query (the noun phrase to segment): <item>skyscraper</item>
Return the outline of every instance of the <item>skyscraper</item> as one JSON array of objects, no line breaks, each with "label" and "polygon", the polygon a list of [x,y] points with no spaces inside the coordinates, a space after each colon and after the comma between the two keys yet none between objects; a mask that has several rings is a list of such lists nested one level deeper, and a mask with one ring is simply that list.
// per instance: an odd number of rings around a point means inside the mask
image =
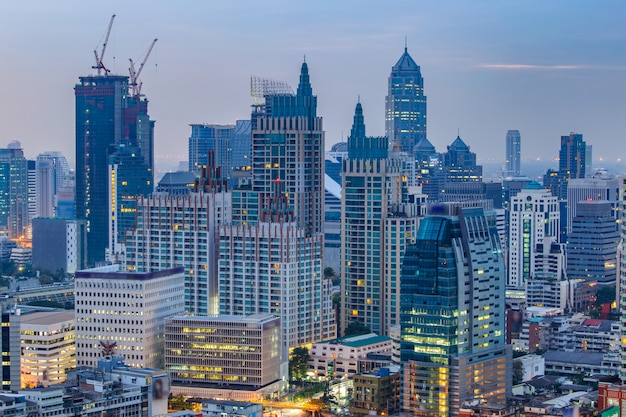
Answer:
[{"label": "skyscraper", "polygon": [[586,145],[582,134],[571,133],[566,136],[561,136],[561,145],[559,153],[559,168],[556,172],[551,169],[544,176],[543,185],[555,196],[562,200],[567,200],[567,193],[568,183],[570,179],[585,178],[586,174]]},{"label": "skyscraper", "polygon": [[521,176],[521,138],[519,130],[508,130],[506,136],[506,149],[505,170],[504,175],[505,177],[512,176]]},{"label": "skyscraper", "polygon": [[358,103],[355,110],[354,121],[348,141],[348,158],[343,161],[343,187],[341,207],[341,245],[340,254],[342,285],[341,298],[342,330],[355,321],[361,324],[378,334],[387,334],[390,327],[399,324],[399,296],[400,284],[398,278],[405,247],[415,235],[417,229],[419,209],[417,204],[409,203],[406,176],[401,159],[388,157],[387,137],[366,137],[362,105]]},{"label": "skyscraper", "polygon": [[507,371],[511,353],[505,342],[505,286],[506,274],[494,217],[480,208],[461,208],[450,205],[433,207],[431,213],[421,221],[415,244],[408,246],[402,266],[401,291],[401,360],[403,364],[402,402],[404,411],[414,416],[458,416],[460,407],[464,402],[475,400],[504,404],[511,388],[511,374]]},{"label": "skyscraper", "polygon": [[597,201],[581,201],[577,203],[577,215],[573,218],[571,231],[568,235],[567,252],[567,274],[569,278],[582,278],[587,280],[598,281],[602,283],[612,283],[616,280],[617,247],[620,238],[613,215],[610,202],[601,200]]},{"label": "skyscraper", "polygon": [[25,157],[20,143],[17,141],[13,141],[5,148],[0,150],[0,227],[9,233],[10,238],[18,238],[26,233],[29,222],[28,191],[28,162]]},{"label": "skyscraper", "polygon": [[[76,172],[75,217],[87,220],[88,236],[88,264],[92,265],[105,260],[105,251],[109,242],[109,213],[111,209],[109,198],[109,160],[120,144],[137,148],[140,156],[137,160],[143,165],[148,167],[150,173],[153,177],[153,139],[154,122],[150,120],[147,113],[148,101],[138,96],[130,96],[129,91],[129,82],[126,76],[99,75],[79,77],[80,83],[75,86],[76,108]],[[153,178],[148,182],[153,185]]]},{"label": "skyscraper", "polygon": [[[283,190],[294,213],[297,224],[306,227],[308,234],[324,233],[324,134],[322,124],[322,118],[317,116],[317,97],[313,94],[306,62],[301,66],[300,81],[296,94],[265,94],[265,104],[253,116],[252,145],[252,193],[246,191],[247,206],[240,210],[234,200],[233,221],[257,222],[259,218],[258,213],[262,206],[272,195],[274,181],[280,179]],[[242,210],[248,211],[247,216]]]},{"label": "skyscraper", "polygon": [[[447,152],[442,154],[442,165],[440,173],[441,176],[438,200],[440,201],[455,202],[473,200],[480,200],[485,198],[483,182],[483,174],[481,165],[477,165],[475,153],[470,151],[470,147],[458,136],[447,148]],[[429,199],[435,200],[434,196],[429,196]]]},{"label": "skyscraper", "polygon": [[534,273],[535,255],[538,249],[538,245],[551,245],[550,239],[555,240],[559,238],[560,214],[558,199],[552,195],[538,183],[534,181],[523,188],[516,196],[511,198],[509,224],[509,242],[508,265],[509,275],[507,284],[519,288],[524,288],[527,281]]},{"label": "skyscraper", "polygon": [[406,46],[404,52],[392,69],[388,81],[388,93],[386,97],[385,132],[390,142],[398,143],[405,152],[413,153],[414,146],[427,137],[427,98],[424,94],[424,84],[420,68],[409,54]]},{"label": "skyscraper", "polygon": [[228,171],[231,166],[231,142],[235,126],[231,125],[205,124],[190,124],[192,131],[188,141],[188,154],[189,171],[199,171],[201,166],[207,166],[207,154],[209,150],[213,151],[216,156],[217,166],[221,166],[228,178]]}]

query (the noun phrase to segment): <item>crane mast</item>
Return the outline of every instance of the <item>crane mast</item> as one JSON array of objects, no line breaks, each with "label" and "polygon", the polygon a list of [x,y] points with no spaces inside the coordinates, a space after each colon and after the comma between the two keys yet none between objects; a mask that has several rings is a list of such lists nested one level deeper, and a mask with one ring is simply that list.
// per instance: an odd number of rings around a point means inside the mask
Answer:
[{"label": "crane mast", "polygon": [[158,39],[155,38],[150,45],[147,51],[143,60],[140,65],[138,70],[136,72],[134,62],[132,59],[129,59],[130,63],[129,73],[130,75],[130,82],[129,86],[131,91],[130,90],[130,95],[137,98],[141,96],[141,91],[142,83],[139,79],[139,75],[140,75],[148,58],[154,47],[154,46]]},{"label": "crane mast", "polygon": [[106,34],[104,40],[100,54],[99,55],[97,51],[97,47],[94,51],[95,58],[96,64],[92,68],[97,70],[97,75],[102,75],[102,71],[104,71],[104,75],[107,75],[111,70],[107,69],[103,63],[103,59],[106,49],[114,20],[116,16],[114,13],[111,17]]}]

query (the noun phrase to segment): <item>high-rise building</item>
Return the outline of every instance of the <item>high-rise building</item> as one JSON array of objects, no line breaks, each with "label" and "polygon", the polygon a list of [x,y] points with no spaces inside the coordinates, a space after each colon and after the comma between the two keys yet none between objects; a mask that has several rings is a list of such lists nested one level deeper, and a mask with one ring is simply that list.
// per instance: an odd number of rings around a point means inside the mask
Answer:
[{"label": "high-rise building", "polygon": [[296,94],[265,94],[265,105],[253,114],[252,145],[252,190],[257,196],[246,196],[248,206],[241,210],[251,210],[247,216],[234,204],[233,221],[257,222],[259,218],[258,214],[254,217],[251,213],[258,213],[264,203],[274,194],[274,180],[280,180],[283,191],[288,199],[289,207],[293,210],[297,224],[306,228],[308,234],[324,233],[324,133],[322,125],[322,118],[317,116],[317,97],[313,94],[306,62],[301,67],[300,80]]},{"label": "high-rise building", "polygon": [[341,320],[342,332],[353,322],[360,323],[375,333],[385,335],[392,326],[399,324],[400,307],[399,298],[399,273],[406,246],[416,234],[418,222],[419,206],[409,202],[406,173],[401,158],[389,157],[387,137],[366,137],[362,105],[357,103],[351,135],[348,139],[348,158],[343,161],[343,187],[341,209],[341,248],[340,256],[342,281],[341,302]]},{"label": "high-rise building", "polygon": [[231,144],[235,126],[231,125],[205,124],[190,124],[192,131],[188,141],[188,157],[189,171],[199,172],[201,166],[206,166],[208,162],[207,157],[209,151],[213,151],[216,156],[216,164],[226,171],[231,170]]},{"label": "high-rise building", "polygon": [[569,278],[578,278],[605,283],[614,283],[616,278],[617,248],[620,238],[612,212],[611,203],[605,200],[597,201],[581,201],[577,203],[577,215],[573,218],[571,231],[568,235],[567,250],[567,274]]},{"label": "high-rise building", "polygon": [[141,273],[120,271],[118,264],[75,272],[76,351],[76,366],[95,366],[99,358],[116,353],[124,356],[127,364],[132,367],[145,368],[155,367],[164,368],[165,326],[165,318],[183,314],[184,310],[184,297],[183,288],[180,284],[183,279],[183,267],[153,272]]},{"label": "high-rise building", "polygon": [[567,200],[567,192],[569,180],[579,178],[585,178],[587,165],[586,160],[586,145],[582,134],[571,133],[566,136],[561,136],[561,145],[559,153],[559,167],[558,171],[550,170],[544,175],[543,186],[547,189],[555,196],[562,200]]},{"label": "high-rise building", "polygon": [[33,222],[33,234],[32,263],[34,268],[50,271],[61,271],[72,274],[79,270],[86,268],[87,251],[86,224],[85,220],[53,218],[35,218]]},{"label": "high-rise building", "polygon": [[137,199],[137,227],[126,234],[125,241],[125,266],[128,271],[148,272],[177,267],[184,267],[184,294],[185,310],[188,314],[199,315],[215,314],[219,312],[218,301],[217,254],[218,224],[230,221],[231,211],[231,194],[222,191],[216,192],[199,191],[183,196],[158,193]]},{"label": "high-rise building", "polygon": [[534,181],[523,188],[516,196],[511,198],[509,221],[508,285],[519,288],[524,288],[527,281],[533,275],[535,255],[538,245],[549,244],[549,238],[559,239],[560,217],[558,199]]},{"label": "high-rise building", "polygon": [[401,290],[401,324],[402,398],[403,411],[415,416],[458,416],[461,405],[465,402],[477,400],[504,405],[511,388],[511,375],[508,371],[512,353],[505,343],[505,298],[506,274],[494,217],[480,208],[462,208],[448,205],[431,207],[431,213],[421,220],[415,244],[408,246],[402,267]]},{"label": "high-rise building", "polygon": [[136,224],[137,199],[151,194],[154,189],[152,168],[146,164],[139,148],[121,143],[116,146],[115,151],[109,158],[109,200],[110,207],[108,219],[109,225],[109,241],[107,252],[109,260],[114,261],[123,250],[123,243],[126,231],[131,230]]},{"label": "high-rise building", "polygon": [[506,136],[506,153],[504,177],[515,176],[521,176],[521,136],[519,130],[508,130]]},{"label": "high-rise building", "polygon": [[[150,120],[148,114],[148,101],[138,96],[132,96],[129,92],[129,81],[127,76],[98,75],[79,77],[80,81],[75,87],[76,109],[76,175],[75,214],[76,218],[87,220],[88,236],[88,264],[92,265],[105,260],[105,251],[110,241],[109,223],[108,221],[111,208],[109,197],[109,166],[110,158],[120,145],[137,148],[140,156],[137,160],[153,174],[154,160],[153,152],[154,130],[154,121]],[[137,190],[131,190],[133,196]]]},{"label": "high-rise building", "polygon": [[0,228],[7,232],[11,238],[18,238],[26,235],[29,223],[28,186],[28,162],[24,156],[23,150],[19,141],[13,141],[5,148],[0,150]]},{"label": "high-rise building", "polygon": [[620,202],[619,198],[620,190],[620,182],[619,178],[610,176],[608,174],[598,173],[590,177],[570,179],[568,183],[567,204],[567,234],[571,233],[572,229],[572,221],[578,215],[577,210],[577,204],[582,201],[601,201],[599,200],[608,201],[611,207],[611,216],[613,217],[615,230],[618,230],[618,226],[620,217]]},{"label": "high-rise building", "polygon": [[485,198],[485,193],[483,183],[483,174],[481,165],[477,165],[475,153],[470,151],[469,146],[458,136],[447,148],[447,152],[442,153],[441,174],[439,195],[437,199],[429,195],[429,200],[436,200],[444,202],[455,202],[475,200],[481,200]]},{"label": "high-rise building", "polygon": [[404,53],[392,68],[388,81],[388,92],[386,97],[385,132],[390,142],[399,144],[404,151],[412,154],[416,145],[427,136],[427,98],[424,94],[424,83],[420,68],[409,54],[405,46]]}]

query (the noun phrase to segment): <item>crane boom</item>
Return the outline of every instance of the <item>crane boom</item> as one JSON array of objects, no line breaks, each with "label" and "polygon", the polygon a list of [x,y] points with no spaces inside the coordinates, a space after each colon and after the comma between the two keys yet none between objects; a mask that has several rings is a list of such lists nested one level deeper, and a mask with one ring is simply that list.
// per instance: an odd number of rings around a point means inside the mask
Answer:
[{"label": "crane boom", "polygon": [[97,53],[97,47],[94,51],[96,61],[96,65],[91,68],[98,70],[96,74],[101,75],[103,69],[105,76],[110,70],[106,68],[102,61],[105,53],[114,20],[116,16],[114,13],[111,17],[107,30],[102,47],[100,54]]},{"label": "crane boom", "polygon": [[154,46],[158,39],[156,37],[150,45],[147,51],[143,60],[140,65],[138,70],[135,72],[134,60],[129,59],[130,63],[129,74],[130,72],[130,78],[131,96],[135,97],[139,97],[141,94],[141,88],[142,84],[139,80],[139,76],[141,73],[154,47]]}]

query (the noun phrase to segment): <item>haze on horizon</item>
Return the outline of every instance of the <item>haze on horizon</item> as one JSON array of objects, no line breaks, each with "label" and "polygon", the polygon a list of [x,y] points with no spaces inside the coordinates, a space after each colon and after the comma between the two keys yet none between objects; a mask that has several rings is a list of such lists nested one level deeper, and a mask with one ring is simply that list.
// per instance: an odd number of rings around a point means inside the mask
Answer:
[{"label": "haze on horizon", "polygon": [[304,3],[284,0],[221,2],[190,1],[185,3],[111,0],[105,3],[35,0],[27,2],[4,2],[0,4],[0,64],[3,72],[0,81],[0,147],[19,139],[29,159],[46,150],[61,150],[73,164],[75,133],[74,86],[79,76],[92,74],[93,50],[99,46],[112,13],[117,15],[104,61],[115,74],[128,75],[128,57],[138,62],[154,37],[159,39],[141,75],[151,118],[155,120],[155,157],[163,167],[174,168],[179,160],[186,160],[190,123],[234,124],[235,120],[250,118],[250,76],[256,75],[287,82],[296,88],[300,65],[306,55],[314,93],[318,96],[318,114],[323,116],[327,147],[347,137],[358,96],[363,105],[368,135],[384,135],[384,102],[389,72],[403,51],[406,37],[409,52],[421,68],[428,102],[428,138],[440,152],[459,134],[481,161],[501,161],[504,157],[504,140],[507,129],[521,130],[523,159],[556,159],[560,136],[573,131],[582,133],[596,160],[616,161],[626,157],[625,125],[626,116],[626,2],[610,0],[599,3],[575,0],[497,2],[493,1],[399,1],[391,4],[372,0]]}]

